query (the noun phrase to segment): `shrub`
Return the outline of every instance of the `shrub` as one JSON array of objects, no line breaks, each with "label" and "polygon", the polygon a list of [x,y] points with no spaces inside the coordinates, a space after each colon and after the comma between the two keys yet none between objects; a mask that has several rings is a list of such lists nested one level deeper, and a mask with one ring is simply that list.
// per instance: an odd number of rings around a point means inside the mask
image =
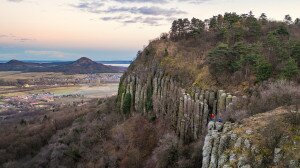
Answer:
[{"label": "shrub", "polygon": [[296,42],[292,47],[291,52],[291,56],[298,64],[299,67],[300,65],[300,41]]},{"label": "shrub", "polygon": [[159,142],[159,146],[154,150],[153,154],[157,156],[155,157],[158,159],[157,163],[157,167],[167,168],[172,167],[177,167],[177,163],[179,155],[178,143],[178,139],[176,135],[170,134],[166,134]]},{"label": "shrub", "polygon": [[262,131],[263,136],[264,134],[263,146],[266,146],[265,153],[266,151],[263,162],[264,165],[268,165],[272,162],[274,154],[274,149],[277,148],[283,136],[284,130],[284,126],[279,122],[271,121]]},{"label": "shrub", "polygon": [[271,77],[272,71],[272,65],[268,62],[262,57],[259,57],[256,62],[255,68],[255,72],[257,80],[258,81],[260,82],[266,80]]},{"label": "shrub", "polygon": [[261,113],[264,112],[275,109],[276,108],[282,106],[288,106],[294,104],[299,104],[300,98],[300,86],[296,85],[292,82],[291,82],[283,80],[282,81],[278,81],[270,83],[265,86],[261,86],[258,90],[259,94],[251,97],[248,110],[248,113],[253,114]]},{"label": "shrub", "polygon": [[294,77],[298,75],[299,71],[297,64],[293,58],[290,58],[285,65],[282,70],[281,74],[284,79],[286,79],[290,80]]},{"label": "shrub", "polygon": [[208,59],[210,66],[210,70],[211,68],[212,72],[217,74],[223,72],[227,70],[229,64],[228,60],[229,54],[229,48],[227,44],[222,43],[222,44],[219,45],[209,53],[209,61]]},{"label": "shrub", "polygon": [[126,114],[130,113],[131,109],[131,95],[132,94],[128,93],[126,94],[125,95],[123,104],[123,108],[122,109],[124,114]]},{"label": "shrub", "polygon": [[153,100],[152,102],[153,91],[152,86],[149,86],[147,89],[147,93],[146,102],[145,107],[146,105],[146,111],[148,112],[153,110]]},{"label": "shrub", "polygon": [[66,153],[65,151],[65,155],[70,157],[76,162],[78,162],[81,158],[81,156],[79,150],[74,148],[75,149],[71,148],[73,149],[69,149]]},{"label": "shrub", "polygon": [[286,117],[286,122],[292,124],[294,126],[299,126],[300,124],[300,113],[298,112],[291,112],[287,114]]}]

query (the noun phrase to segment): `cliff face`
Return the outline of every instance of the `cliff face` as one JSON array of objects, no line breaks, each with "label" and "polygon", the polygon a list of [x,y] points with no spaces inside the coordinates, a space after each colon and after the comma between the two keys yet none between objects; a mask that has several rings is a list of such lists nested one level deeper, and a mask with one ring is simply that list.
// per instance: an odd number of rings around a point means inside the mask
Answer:
[{"label": "cliff face", "polygon": [[[296,117],[296,112],[292,113],[288,110],[284,108],[278,108],[278,109],[243,120],[241,124],[235,124],[227,122],[225,124],[217,122],[210,122],[208,125],[208,134],[206,135],[203,150],[203,157],[202,168],[237,167],[249,168],[254,167],[267,167],[271,165],[275,167],[286,167],[295,168],[299,167],[298,154],[294,154],[299,151],[299,143],[298,136],[297,127],[293,126],[290,121],[286,120],[286,116]],[[271,118],[273,120],[267,120]]]},{"label": "cliff face", "polygon": [[124,105],[126,95],[131,94],[131,112],[141,112],[146,115],[170,119],[172,126],[180,138],[181,142],[189,142],[193,140],[197,140],[205,135],[210,113],[220,117],[220,114],[230,111],[233,105],[237,100],[237,97],[233,96],[229,93],[226,93],[222,90],[215,91],[207,90],[202,90],[199,88],[192,88],[189,92],[179,86],[171,77],[167,76],[162,72],[156,73],[149,73],[147,77],[136,75],[129,75],[125,77],[120,85],[120,89],[119,94],[121,111],[125,112],[122,108]]}]

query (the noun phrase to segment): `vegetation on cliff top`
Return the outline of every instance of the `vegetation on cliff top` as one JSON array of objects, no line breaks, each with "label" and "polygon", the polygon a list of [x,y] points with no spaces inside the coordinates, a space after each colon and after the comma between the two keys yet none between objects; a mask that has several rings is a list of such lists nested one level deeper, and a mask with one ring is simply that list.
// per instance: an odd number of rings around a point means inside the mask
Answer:
[{"label": "vegetation on cliff top", "polygon": [[142,52],[138,52],[137,58],[129,70],[140,70],[143,72],[151,69],[154,70],[160,69],[175,79],[184,87],[189,87],[193,85],[203,88],[208,88],[221,87],[229,90],[239,87],[245,89],[267,80],[287,79],[299,82],[300,50],[300,24],[298,18],[293,22],[290,16],[286,15],[283,21],[277,21],[269,20],[264,12],[258,19],[251,13],[239,15],[235,13],[226,13],[223,15],[218,15],[203,21],[195,18],[191,19],[179,19],[174,21],[169,33],[163,33],[160,38],[153,40]]}]

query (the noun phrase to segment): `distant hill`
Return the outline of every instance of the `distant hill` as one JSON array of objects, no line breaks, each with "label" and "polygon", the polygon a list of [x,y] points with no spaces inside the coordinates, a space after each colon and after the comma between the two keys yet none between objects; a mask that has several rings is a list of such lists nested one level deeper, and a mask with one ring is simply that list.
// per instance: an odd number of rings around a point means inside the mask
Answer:
[{"label": "distant hill", "polygon": [[77,74],[98,73],[112,73],[123,72],[127,69],[123,67],[107,66],[101,63],[97,63],[86,57],[83,57],[73,62],[61,62],[55,63],[57,62],[49,63],[41,63],[25,62],[17,60],[11,60],[5,63],[0,63],[0,71],[12,71],[33,72],[62,72],[68,74]]}]

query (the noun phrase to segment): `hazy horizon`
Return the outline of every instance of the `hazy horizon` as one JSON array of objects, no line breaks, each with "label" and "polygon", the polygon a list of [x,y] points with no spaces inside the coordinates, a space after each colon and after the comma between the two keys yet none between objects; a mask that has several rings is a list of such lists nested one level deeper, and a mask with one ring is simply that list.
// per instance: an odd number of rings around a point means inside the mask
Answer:
[{"label": "hazy horizon", "polygon": [[290,14],[293,20],[300,17],[300,11],[295,7],[300,5],[300,1],[294,0],[278,1],[280,0],[268,0],[264,1],[252,0],[245,1],[231,0],[128,0],[121,1],[117,0],[46,0],[42,1],[32,0],[0,0],[1,4],[0,9],[0,60],[9,60],[13,59],[22,60],[38,60],[42,61],[53,60],[66,61],[71,60],[75,60],[81,57],[88,57],[93,60],[133,60],[136,56],[137,51],[142,49],[147,44],[149,40],[159,37],[161,33],[169,31],[173,20],[179,18],[189,18],[196,17],[203,20],[218,14],[223,14],[227,12],[247,13],[252,10],[256,17],[265,12],[270,20],[283,20],[286,14]]}]

